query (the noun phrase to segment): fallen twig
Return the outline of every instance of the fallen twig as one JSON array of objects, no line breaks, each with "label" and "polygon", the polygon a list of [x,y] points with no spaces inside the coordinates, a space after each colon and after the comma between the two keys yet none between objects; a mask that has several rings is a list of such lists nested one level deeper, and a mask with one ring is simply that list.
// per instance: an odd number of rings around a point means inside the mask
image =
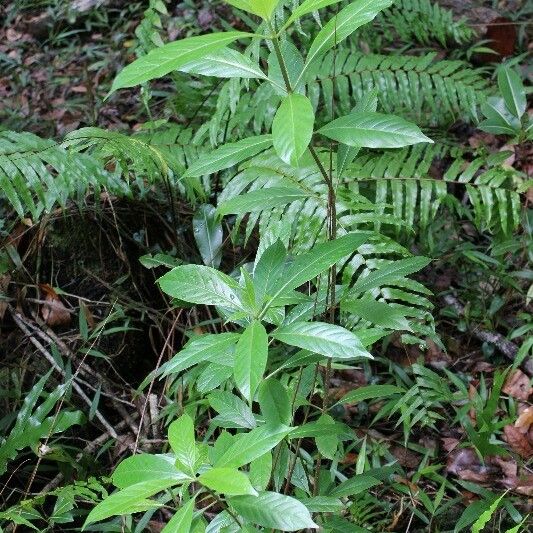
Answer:
[{"label": "fallen twig", "polygon": [[[47,360],[51,364],[53,368],[66,378],[66,373],[57,363],[53,357],[35,337],[25,324],[21,315],[10,306],[8,308],[14,321],[22,332],[28,337],[30,341]],[[102,424],[107,431],[112,437],[117,438],[118,436],[115,430],[103,416],[98,409],[94,412],[96,417]],[[70,379],[72,380],[72,387],[91,409],[92,401],[81,388],[73,375]]]},{"label": "fallen twig", "polygon": [[[494,345],[498,350],[510,360],[515,361],[519,348],[516,344],[506,338],[501,334],[497,332],[492,332],[476,327],[471,330],[471,332],[475,337],[483,342],[487,342]],[[449,294],[444,296],[444,302],[453,308],[458,315],[464,316],[464,306],[459,302],[455,296]],[[533,374],[533,360],[531,357],[527,357],[521,364],[522,369],[531,377]]]}]

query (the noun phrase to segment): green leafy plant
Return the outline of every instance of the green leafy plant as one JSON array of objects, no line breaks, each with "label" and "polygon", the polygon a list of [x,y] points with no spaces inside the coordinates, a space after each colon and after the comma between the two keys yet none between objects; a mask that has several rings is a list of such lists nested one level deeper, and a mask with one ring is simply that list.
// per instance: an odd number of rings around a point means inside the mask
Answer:
[{"label": "green leafy plant", "polygon": [[[411,258],[385,263],[358,275],[350,265],[354,255],[371,241],[380,242],[379,234],[352,227],[348,230],[339,224],[337,200],[340,169],[331,163],[334,145],[338,148],[337,161],[351,160],[361,148],[398,148],[431,141],[413,124],[399,117],[376,112],[375,94],[348,115],[317,124],[313,107],[304,89],[311,67],[338,43],[390,5],[390,1],[352,3],[343,8],[317,33],[303,62],[290,62],[283,40],[288,27],[300,17],[328,4],[308,0],[277,30],[274,14],[276,2],[230,2],[236,7],[262,17],[261,33],[225,32],[184,39],[154,49],[125,68],[116,78],[112,90],[140,84],[202,59],[202,73],[226,74],[220,63],[229,56],[227,46],[240,39],[264,40],[273,47],[280,79],[272,72],[265,82],[276,86],[281,82],[285,93],[275,114],[271,134],[242,140],[221,146],[187,169],[185,177],[216,173],[266,150],[291,168],[310,167],[306,159],[314,161],[316,189],[305,188],[300,180],[263,179],[252,162],[247,178],[263,185],[247,190],[241,186],[233,194],[220,197],[216,212],[205,206],[196,224],[211,236],[217,217],[272,211],[312,197],[323,205],[325,230],[304,252],[290,255],[281,228],[260,228],[261,240],[255,262],[230,275],[214,268],[216,255],[205,232],[203,241],[197,238],[205,265],[179,265],[159,279],[160,289],[178,301],[214,307],[225,322],[232,325],[229,332],[194,337],[181,352],[157,371],[163,377],[201,368],[196,387],[203,392],[216,389],[209,397],[209,406],[219,413],[213,420],[214,427],[225,427],[212,446],[195,444],[192,418],[185,414],[168,427],[172,456],[137,455],[123,462],[114,473],[114,484],[120,489],[97,506],[88,516],[87,523],[145,510],[159,503],[146,499],[167,490],[181,495],[182,504],[166,527],[187,531],[194,520],[203,520],[194,503],[204,491],[214,494],[220,516],[228,514],[238,527],[258,526],[288,531],[318,527],[314,521],[323,522],[325,513],[343,508],[341,499],[380,482],[361,474],[338,484],[319,481],[327,471],[325,461],[334,460],[348,429],[330,416],[328,390],[332,365],[372,357],[367,348],[392,330],[412,330],[405,316],[412,316],[411,306],[389,305],[375,300],[374,290],[398,282],[427,265],[427,258]],[[273,377],[289,364],[277,355],[285,352],[299,373],[314,373],[311,383],[302,391],[301,383]],[[364,319],[359,328],[339,326],[336,310],[339,305],[345,314]],[[317,385],[320,367],[325,371],[322,381],[322,407],[313,409],[311,399]],[[317,448],[309,455],[301,455],[301,440],[313,437]],[[236,64],[258,72],[260,68],[232,52]],[[296,423],[299,406],[305,407],[307,423]],[[343,284],[337,285],[337,272],[345,271]],[[241,74],[230,66],[227,75]],[[226,432],[228,428],[239,428],[235,435]],[[160,495],[159,505],[169,498]],[[253,414],[257,403],[261,414]],[[297,290],[307,286],[307,294]]]}]

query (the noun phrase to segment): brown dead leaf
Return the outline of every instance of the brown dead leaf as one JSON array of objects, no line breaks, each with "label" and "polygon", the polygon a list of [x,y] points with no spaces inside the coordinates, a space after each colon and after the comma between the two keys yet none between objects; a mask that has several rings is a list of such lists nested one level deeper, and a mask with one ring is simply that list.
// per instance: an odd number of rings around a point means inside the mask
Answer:
[{"label": "brown dead leaf", "polygon": [[458,439],[450,437],[443,437],[442,439],[443,447],[445,451],[450,452],[454,450],[458,446],[460,442]]},{"label": "brown dead leaf", "polygon": [[498,471],[494,468],[489,466],[489,464],[482,464],[479,458],[473,449],[467,448],[453,450],[448,457],[446,471],[455,475],[464,480],[479,483],[489,483],[491,479]]},{"label": "brown dead leaf", "polygon": [[533,390],[530,386],[530,381],[527,375],[518,369],[508,376],[502,389],[502,392],[508,395],[521,400],[527,401]]},{"label": "brown dead leaf", "polygon": [[533,424],[533,406],[530,406],[523,411],[519,416],[514,424],[515,428],[519,428],[523,434],[527,433]]},{"label": "brown dead leaf", "polygon": [[53,288],[47,284],[42,284],[38,286],[45,295],[45,304],[42,306],[41,311],[42,317],[49,326],[61,326],[70,324],[71,318],[70,313],[65,306]]},{"label": "brown dead leaf", "polygon": [[533,496],[533,475],[530,474],[519,478],[516,486],[514,490],[519,493],[531,497]]},{"label": "brown dead leaf", "polygon": [[522,458],[527,459],[533,456],[533,447],[526,436],[519,429],[512,425],[506,425],[504,428],[504,439],[509,445],[515,453],[519,454]]},{"label": "brown dead leaf", "polygon": [[415,453],[408,449],[404,447],[400,446],[392,446],[388,449],[392,454],[398,461],[399,464],[405,468],[412,469],[416,468],[420,465],[421,459],[420,455]]}]

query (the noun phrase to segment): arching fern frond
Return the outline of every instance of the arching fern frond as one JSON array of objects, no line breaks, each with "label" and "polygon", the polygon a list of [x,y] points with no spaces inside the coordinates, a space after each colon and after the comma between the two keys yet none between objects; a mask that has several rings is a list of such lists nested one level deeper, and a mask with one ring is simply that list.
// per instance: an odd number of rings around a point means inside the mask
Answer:
[{"label": "arching fern frond", "polygon": [[345,48],[326,54],[322,61],[317,63],[313,72],[313,81],[309,83],[309,95],[316,108],[324,105],[330,117],[332,97],[335,96],[336,107],[339,115],[348,114],[357,101],[366,93],[377,88],[380,107],[384,112],[397,114],[414,119],[418,124],[428,126],[440,126],[452,123],[459,118],[477,119],[476,109],[491,93],[488,82],[482,78],[478,71],[469,67],[462,61],[434,61],[436,54],[431,53],[421,57],[409,56],[390,56],[374,54],[366,55]]},{"label": "arching fern frond", "polygon": [[464,44],[473,40],[476,35],[475,31],[467,25],[465,19],[455,20],[451,10],[441,7],[438,3],[427,0],[396,0],[393,6],[381,13],[376,23],[392,26],[402,41],[407,42],[417,41],[424,45],[428,45],[433,42],[437,42],[443,46],[451,44]]},{"label": "arching fern frond", "polygon": [[166,179],[192,201],[204,192],[198,180],[191,178],[181,179],[186,167],[199,157],[199,149],[191,141],[191,131],[182,129],[175,124],[150,133],[146,132],[130,136],[115,132],[92,127],[77,130],[67,135],[63,144],[73,150],[89,153],[100,160],[109,167],[115,165],[115,172],[119,172],[126,180],[142,197],[154,185]]},{"label": "arching fern frond", "polygon": [[69,133],[62,144],[41,138],[30,133],[0,132],[0,198],[4,197],[8,204],[21,216],[28,214],[35,218],[57,205],[65,206],[68,200],[81,201],[88,192],[105,190],[120,197],[130,197],[135,193],[142,197],[155,186],[166,181],[191,200],[204,193],[204,189],[196,178],[181,178],[186,167],[199,157],[199,149],[190,142],[191,133],[177,127],[147,135],[129,136],[96,128],[85,128]]},{"label": "arching fern frond", "polygon": [[56,204],[65,205],[68,199],[81,199],[90,187],[96,191],[106,188],[115,192],[125,193],[124,185],[117,176],[105,171],[97,160],[85,154],[74,154],[51,140],[44,140],[30,133],[18,133],[10,131],[0,132],[0,190],[10,206],[21,216],[28,214],[36,218],[44,211],[50,211]]},{"label": "arching fern frond", "polygon": [[[347,171],[347,179],[357,191],[371,197],[382,213],[387,213],[403,221],[408,228],[415,228],[417,223],[422,231],[436,215],[443,200],[448,197],[452,204],[460,204],[454,197],[449,195],[453,186],[460,194],[463,188],[471,208],[471,218],[480,231],[496,231],[500,229],[506,234],[516,228],[520,219],[520,199],[515,182],[518,176],[516,171],[502,164],[509,154],[504,152],[488,157],[476,157],[470,160],[458,149],[439,144],[431,145],[420,145],[403,149],[364,153],[358,157]],[[430,176],[430,167],[437,163],[444,164],[445,171],[441,179]]]}]

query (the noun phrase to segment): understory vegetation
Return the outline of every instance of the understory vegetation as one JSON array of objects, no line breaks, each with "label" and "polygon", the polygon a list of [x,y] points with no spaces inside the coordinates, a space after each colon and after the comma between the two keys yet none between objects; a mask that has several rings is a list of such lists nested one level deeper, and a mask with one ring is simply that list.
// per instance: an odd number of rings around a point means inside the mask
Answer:
[{"label": "understory vegetation", "polygon": [[0,10],[0,531],[77,531],[233,533],[266,531],[381,532],[531,532],[533,485],[533,409],[532,138],[528,102],[531,5],[527,1],[341,0],[242,0],[186,1],[10,0]]}]

